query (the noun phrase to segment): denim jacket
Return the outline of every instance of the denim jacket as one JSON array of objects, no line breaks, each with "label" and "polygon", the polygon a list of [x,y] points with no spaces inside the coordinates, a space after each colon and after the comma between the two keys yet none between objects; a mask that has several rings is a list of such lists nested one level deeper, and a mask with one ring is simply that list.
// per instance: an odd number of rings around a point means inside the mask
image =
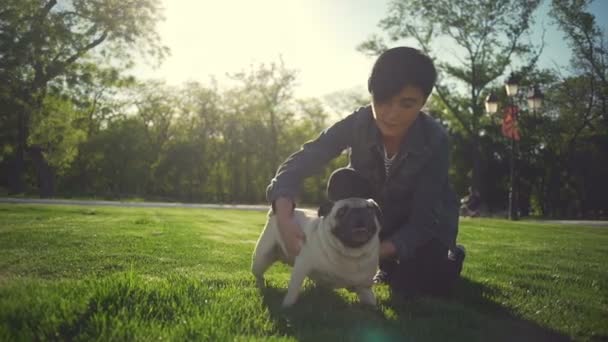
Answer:
[{"label": "denim jacket", "polygon": [[449,155],[448,136],[443,127],[426,113],[421,112],[409,129],[387,174],[385,170],[381,135],[374,121],[371,106],[361,108],[322,132],[317,138],[304,144],[300,150],[290,156],[279,168],[267,189],[267,199],[271,203],[279,197],[283,196],[293,199],[297,198],[300,185],[303,179],[319,171],[332,159],[346,149],[350,149],[349,166],[360,173],[371,182],[374,193],[373,197],[380,206],[383,214],[381,238],[390,240],[395,244],[399,258],[403,260],[412,256],[418,247],[432,239],[437,239],[449,248],[454,248],[458,227],[458,201],[448,181]]}]

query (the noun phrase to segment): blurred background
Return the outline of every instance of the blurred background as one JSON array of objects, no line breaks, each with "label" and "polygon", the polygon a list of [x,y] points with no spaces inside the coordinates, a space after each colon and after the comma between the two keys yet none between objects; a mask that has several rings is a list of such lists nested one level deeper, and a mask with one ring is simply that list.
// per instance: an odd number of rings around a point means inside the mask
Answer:
[{"label": "blurred background", "polygon": [[[519,216],[566,218],[608,218],[608,164],[607,1],[574,0],[439,0],[430,2],[415,0],[296,1],[92,0],[4,0],[0,5],[0,196],[121,199],[213,203],[264,203],[265,188],[284,159],[337,120],[371,101],[365,85],[375,57],[386,48],[405,45],[421,49],[434,59],[441,76],[425,108],[447,128],[452,142],[450,178],[461,197],[474,195],[478,214],[504,216],[508,210]],[[331,170],[348,163],[346,153],[303,185],[302,202],[313,204],[324,198],[325,181]]]}]

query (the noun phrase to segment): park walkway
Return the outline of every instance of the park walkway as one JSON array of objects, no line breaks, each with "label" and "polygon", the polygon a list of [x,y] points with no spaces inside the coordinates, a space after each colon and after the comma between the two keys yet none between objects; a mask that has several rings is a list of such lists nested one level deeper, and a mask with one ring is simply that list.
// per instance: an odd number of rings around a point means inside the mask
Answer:
[{"label": "park walkway", "polygon": [[[71,205],[84,205],[107,206],[130,207],[151,207],[174,208],[221,209],[244,210],[261,211],[268,211],[269,205],[228,204],[201,204],[173,202],[146,202],[124,201],[88,200],[45,199],[0,197],[0,203],[29,204]],[[589,227],[608,228],[608,221],[594,220],[523,220],[549,224],[554,224],[575,225]]]}]

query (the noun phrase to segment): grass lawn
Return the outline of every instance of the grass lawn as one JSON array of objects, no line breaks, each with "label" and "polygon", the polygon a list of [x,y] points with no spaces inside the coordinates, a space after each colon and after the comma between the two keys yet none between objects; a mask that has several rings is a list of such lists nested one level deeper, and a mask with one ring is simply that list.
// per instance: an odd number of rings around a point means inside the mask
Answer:
[{"label": "grass lawn", "polygon": [[373,288],[379,300],[379,311],[359,306],[354,295],[343,290],[333,291],[316,288],[309,283],[296,307],[286,310],[279,308],[289,275],[288,268],[277,264],[266,274],[271,287],[260,293],[249,271],[251,253],[266,218],[263,212],[164,208],[126,208],[0,204],[0,340],[125,340],[294,341],[501,341],[608,340],[608,229],[549,225],[545,223],[479,219],[461,219],[459,241],[467,247],[467,260],[453,300],[426,298],[403,301],[392,299],[386,285]]}]

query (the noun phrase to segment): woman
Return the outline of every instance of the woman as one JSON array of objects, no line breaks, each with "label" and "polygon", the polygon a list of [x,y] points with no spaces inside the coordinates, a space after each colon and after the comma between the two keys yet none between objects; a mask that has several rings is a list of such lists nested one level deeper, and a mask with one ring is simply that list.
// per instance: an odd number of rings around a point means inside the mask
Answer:
[{"label": "woman", "polygon": [[279,168],[267,189],[267,198],[273,206],[288,253],[297,255],[304,238],[301,228],[293,221],[292,214],[301,181],[320,169],[344,150],[350,148],[350,167],[334,171],[328,185],[328,196],[330,200],[353,196],[374,198],[383,211],[380,257],[380,269],[374,280],[388,283],[394,291],[407,295],[426,294],[442,295],[449,293],[462,268],[464,249],[455,245],[458,228],[458,201],[448,182],[449,155],[448,136],[441,125],[421,110],[435,85],[436,71],[431,59],[415,48],[397,47],[386,51],[376,60],[368,81],[368,89],[372,97],[371,105],[361,108],[322,132],[318,138],[303,145],[302,149],[291,155]]}]

